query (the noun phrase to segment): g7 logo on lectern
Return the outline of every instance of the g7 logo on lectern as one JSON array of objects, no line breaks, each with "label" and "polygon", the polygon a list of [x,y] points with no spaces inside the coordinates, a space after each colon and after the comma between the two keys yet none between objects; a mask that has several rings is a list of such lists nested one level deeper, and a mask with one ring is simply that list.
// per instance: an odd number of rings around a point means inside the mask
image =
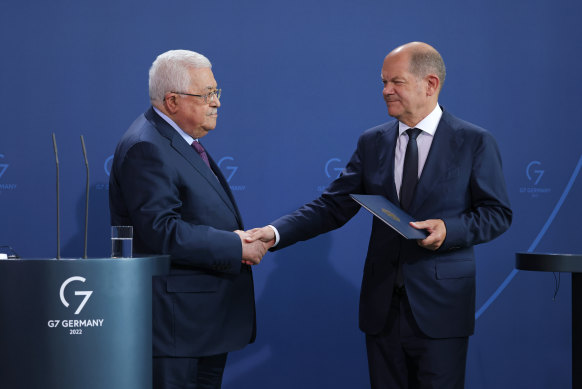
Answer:
[{"label": "g7 logo on lectern", "polygon": [[[86,280],[85,278],[78,276],[73,276],[64,281],[60,289],[60,299],[64,306],[68,308],[69,304],[64,295],[65,289],[69,283],[76,281],[85,282]],[[75,291],[75,295],[80,295],[85,296],[81,303],[78,307],[74,314],[77,315],[80,313],[89,299],[93,292],[94,291]]]}]

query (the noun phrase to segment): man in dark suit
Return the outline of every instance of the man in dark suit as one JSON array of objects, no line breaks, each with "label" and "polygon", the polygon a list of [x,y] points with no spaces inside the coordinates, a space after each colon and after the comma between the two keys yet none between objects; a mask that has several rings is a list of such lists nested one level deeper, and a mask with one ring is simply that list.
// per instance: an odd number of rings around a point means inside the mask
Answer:
[{"label": "man in dark suit", "polygon": [[266,244],[245,243],[242,221],[234,198],[222,173],[198,140],[215,128],[221,90],[217,86],[208,59],[198,53],[182,50],[172,50],[161,55],[153,62],[149,75],[149,89],[152,106],[131,125],[117,146],[110,178],[110,208],[112,225],[132,225],[134,229],[134,251],[143,254],[169,254],[171,258],[170,275],[154,279],[153,294],[153,354],[154,388],[220,388],[228,351],[239,349],[255,339],[255,309],[252,274],[249,265],[259,263],[267,248]]},{"label": "man in dark suit", "polygon": [[438,96],[445,78],[445,66],[440,54],[431,46],[416,41],[397,48],[386,56],[382,68],[383,94],[390,115],[398,120],[367,130],[359,139],[357,148],[343,172],[318,199],[260,229],[250,231],[251,239],[276,240],[275,250],[343,226],[361,207],[348,196],[352,193],[382,195],[403,208],[417,220],[412,226],[430,233],[424,240],[407,241],[378,219],[374,218],[361,288],[359,321],[361,330],[365,333],[371,383],[372,388],[463,388],[468,339],[474,330],[475,296],[475,260],[473,246],[493,239],[509,228],[512,216],[501,166],[501,160],[495,140],[487,131],[453,116],[438,104]]}]

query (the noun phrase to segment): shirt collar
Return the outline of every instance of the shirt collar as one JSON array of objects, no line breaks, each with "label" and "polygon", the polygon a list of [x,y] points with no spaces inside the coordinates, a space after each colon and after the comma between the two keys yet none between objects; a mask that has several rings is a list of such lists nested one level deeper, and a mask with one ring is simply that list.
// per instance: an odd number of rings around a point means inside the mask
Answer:
[{"label": "shirt collar", "polygon": [[154,111],[163,119],[175,129],[190,146],[194,140],[198,141],[192,137],[188,134],[183,131],[174,121],[154,106],[153,107]]},{"label": "shirt collar", "polygon": [[[433,111],[417,124],[414,128],[418,128],[432,136],[434,136],[439,122],[442,116],[442,110],[438,102]],[[399,135],[400,135],[411,127],[399,121]]]}]

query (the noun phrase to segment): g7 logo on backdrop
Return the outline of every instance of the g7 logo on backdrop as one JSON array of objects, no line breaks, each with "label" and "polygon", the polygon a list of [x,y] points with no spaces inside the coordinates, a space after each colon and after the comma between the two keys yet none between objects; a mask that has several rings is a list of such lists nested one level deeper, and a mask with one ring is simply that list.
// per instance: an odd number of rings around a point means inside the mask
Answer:
[{"label": "g7 logo on backdrop", "polygon": [[107,176],[110,176],[111,169],[112,167],[113,155],[111,155],[105,160],[104,165],[104,169]]},{"label": "g7 logo on backdrop", "polygon": [[[86,280],[85,278],[78,276],[73,276],[64,281],[60,289],[60,299],[64,306],[68,308],[69,304],[64,295],[65,289],[69,283],[76,281],[85,282]],[[75,291],[74,295],[80,295],[85,296],[81,303],[78,307],[74,314],[77,315],[80,313],[89,299],[93,292],[94,291]]]},{"label": "g7 logo on backdrop", "polygon": [[[239,167],[237,166],[226,166],[225,169],[231,172],[227,175],[226,179],[229,183]],[[234,161],[234,157],[227,156],[222,158],[218,161],[218,166],[221,167],[221,164],[225,161]]]},{"label": "g7 logo on backdrop", "polygon": [[338,164],[341,164],[341,160],[337,158],[330,158],[325,165],[325,173],[328,178],[335,178],[339,177],[339,176],[343,170],[343,167]]},{"label": "g7 logo on backdrop", "polygon": [[[1,178],[7,169],[9,165],[10,164],[6,164],[2,163],[1,165],[0,163],[0,178]],[[4,158],[4,155],[2,154],[0,154],[0,158]]]},{"label": "g7 logo on backdrop", "polygon": [[531,161],[528,165],[526,169],[526,175],[529,181],[534,181],[534,185],[538,185],[538,184],[542,177],[544,173],[544,170],[542,170],[535,167],[540,166],[541,166],[541,162],[537,161]]}]

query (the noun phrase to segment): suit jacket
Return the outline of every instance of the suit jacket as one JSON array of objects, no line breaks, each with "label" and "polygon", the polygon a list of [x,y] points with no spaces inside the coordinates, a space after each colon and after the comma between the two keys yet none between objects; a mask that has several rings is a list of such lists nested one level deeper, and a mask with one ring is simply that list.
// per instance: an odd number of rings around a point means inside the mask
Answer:
[{"label": "suit jacket", "polygon": [[232,231],[243,228],[242,220],[228,184],[209,154],[213,174],[194,149],[165,121],[151,107],[145,114],[138,117],[123,136],[116,149],[110,177],[110,208],[112,225],[134,225],[134,251],[143,254],[170,254],[171,267],[169,276],[155,277],[153,287],[153,356],[171,356],[194,357],[217,354],[241,348],[255,339],[255,306],[251,267],[241,263],[242,249],[240,238]]},{"label": "suit jacket", "polygon": [[[436,252],[422,248],[414,241],[406,240],[378,219],[374,218],[364,269],[360,297],[359,321],[361,330],[369,334],[378,334],[385,327],[392,296],[398,261],[402,256],[404,281],[413,314],[421,330],[430,337],[441,338],[467,336],[473,333],[475,306],[475,260],[473,246],[493,239],[509,228],[512,217],[497,144],[489,132],[444,111],[438,126],[411,204],[408,211],[416,220],[441,219],[445,222],[447,233],[443,244]],[[394,179],[394,161],[396,142],[398,135],[398,121],[393,121],[368,130],[361,135],[356,150],[340,177],[330,184],[321,197],[292,213],[273,222],[280,234],[278,249],[342,226],[359,211],[360,206],[349,197],[350,193],[383,195],[394,203],[399,204]]]}]

